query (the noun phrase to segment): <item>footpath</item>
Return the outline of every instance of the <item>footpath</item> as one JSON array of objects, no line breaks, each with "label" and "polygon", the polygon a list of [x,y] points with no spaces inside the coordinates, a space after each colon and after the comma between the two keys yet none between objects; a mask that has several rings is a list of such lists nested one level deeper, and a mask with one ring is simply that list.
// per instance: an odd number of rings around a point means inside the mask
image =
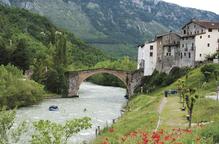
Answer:
[{"label": "footpath", "polygon": [[182,104],[179,101],[179,97],[175,96],[169,96],[168,98],[164,97],[161,102],[158,109],[159,118],[156,129],[154,130],[165,128],[186,128],[187,123],[188,123],[186,119],[186,111],[181,111]]}]

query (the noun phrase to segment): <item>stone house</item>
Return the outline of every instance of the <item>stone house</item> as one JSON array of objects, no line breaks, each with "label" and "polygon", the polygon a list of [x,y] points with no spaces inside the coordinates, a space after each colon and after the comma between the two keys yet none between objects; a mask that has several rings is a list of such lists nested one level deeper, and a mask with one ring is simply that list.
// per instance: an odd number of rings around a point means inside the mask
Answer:
[{"label": "stone house", "polygon": [[169,73],[173,67],[193,67],[197,64],[203,62],[207,56],[211,55],[219,51],[219,22],[215,22],[200,20],[195,20],[193,19],[182,27],[180,33],[171,32],[164,34],[156,36],[154,41],[148,42],[143,45],[139,46],[138,55],[138,68],[144,68],[144,72],[145,76],[147,75],[151,75],[155,69],[161,72]]},{"label": "stone house", "polygon": [[179,57],[179,53],[180,49],[179,48],[180,44],[180,40],[181,36],[179,34],[172,32],[170,32],[165,34],[156,36],[157,46],[157,52],[158,50],[157,56],[157,60],[156,69],[161,72],[166,72],[168,73],[171,68],[177,66],[179,62],[178,63]]}]

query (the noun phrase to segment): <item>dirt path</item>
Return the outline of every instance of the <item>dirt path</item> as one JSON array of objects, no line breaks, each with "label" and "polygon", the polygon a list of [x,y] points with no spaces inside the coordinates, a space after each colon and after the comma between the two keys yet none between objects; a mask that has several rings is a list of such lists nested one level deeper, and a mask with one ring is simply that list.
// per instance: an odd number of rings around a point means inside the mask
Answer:
[{"label": "dirt path", "polygon": [[184,128],[187,124],[187,120],[185,118],[186,113],[185,111],[181,111],[181,103],[179,103],[179,98],[176,96],[172,96],[165,98],[165,96],[162,100],[159,106],[158,111],[159,119],[157,123],[157,127],[156,127],[155,131],[159,129],[160,128],[167,128],[171,127],[173,128],[177,127]]},{"label": "dirt path", "polygon": [[161,102],[158,109],[158,113],[159,117],[155,131],[157,131],[160,125],[161,121],[161,114],[167,102],[167,98],[165,97],[164,97]]}]

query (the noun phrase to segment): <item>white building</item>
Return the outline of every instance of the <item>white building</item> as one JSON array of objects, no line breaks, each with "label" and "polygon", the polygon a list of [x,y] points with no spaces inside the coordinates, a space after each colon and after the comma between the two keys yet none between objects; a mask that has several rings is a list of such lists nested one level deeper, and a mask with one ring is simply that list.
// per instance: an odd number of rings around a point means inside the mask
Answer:
[{"label": "white building", "polygon": [[156,41],[152,41],[148,43],[146,43],[143,45],[139,46],[138,51],[139,52],[138,55],[138,69],[141,68],[145,69],[144,70],[144,76],[148,76],[152,74],[154,71],[156,66],[157,60],[157,43]]},{"label": "white building", "polygon": [[137,69],[141,69],[144,68],[144,63],[145,65],[144,61],[145,63],[144,56],[145,56],[144,51],[145,53],[144,47],[144,43],[143,45],[139,45],[138,48],[138,58]]},{"label": "white building", "polygon": [[190,22],[183,26],[182,31],[181,29],[182,37],[180,43],[181,58],[180,67],[187,66],[194,66],[195,64],[203,61],[206,60],[206,57],[215,53],[219,50],[219,22],[215,22],[199,20],[191,20]]}]

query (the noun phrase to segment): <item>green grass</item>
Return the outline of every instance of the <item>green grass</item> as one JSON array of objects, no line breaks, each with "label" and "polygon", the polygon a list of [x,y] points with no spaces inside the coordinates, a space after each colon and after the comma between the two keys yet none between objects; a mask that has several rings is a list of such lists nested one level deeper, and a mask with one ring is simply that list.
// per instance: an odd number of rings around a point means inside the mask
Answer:
[{"label": "green grass", "polygon": [[206,122],[213,121],[218,121],[219,123],[219,102],[214,100],[209,99],[205,99],[203,98],[199,100],[198,100],[194,108],[193,117],[193,122],[203,122],[208,121]]},{"label": "green grass", "polygon": [[[153,92],[148,95],[139,95],[131,99],[128,104],[126,108],[127,110],[123,116],[113,125],[115,131],[111,134],[106,128],[100,136],[98,136],[94,143],[101,143],[106,136],[111,140],[117,140],[123,136],[129,133],[138,129],[143,129],[147,131],[152,131],[155,129],[158,119],[158,110],[160,102],[164,94],[162,93],[166,90],[177,89],[177,80],[175,82],[168,86],[160,88]],[[207,83],[204,82],[204,77],[200,70],[202,67],[197,67],[199,68],[194,69],[189,72],[187,77],[186,75],[180,79],[186,80],[186,85],[191,88],[196,88],[196,92],[200,97],[195,106],[194,111],[193,122],[208,121],[213,121],[217,123],[219,122],[219,106],[218,102],[204,98],[205,96],[213,93],[216,89],[216,80],[212,77],[210,81]],[[175,96],[170,96],[167,98],[167,102],[161,114],[161,124],[160,128],[170,129],[174,127],[176,128],[180,127],[182,128],[186,128],[188,123],[186,120],[186,116],[187,112],[179,111],[182,106],[179,102],[179,98],[176,94]],[[215,69],[219,70],[219,65],[215,65]],[[185,143],[191,139],[185,138]],[[204,130],[201,131],[204,132]]]}]

